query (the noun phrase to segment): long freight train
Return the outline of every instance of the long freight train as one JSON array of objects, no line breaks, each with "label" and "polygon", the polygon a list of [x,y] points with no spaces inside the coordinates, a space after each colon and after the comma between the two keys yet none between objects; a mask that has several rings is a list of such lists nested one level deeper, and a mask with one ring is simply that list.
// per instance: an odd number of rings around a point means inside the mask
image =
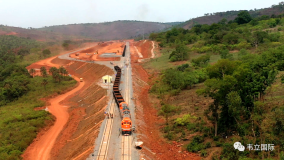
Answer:
[{"label": "long freight train", "polygon": [[120,67],[116,66],[114,66],[114,68],[117,72],[113,87],[113,95],[117,105],[119,107],[120,113],[122,119],[121,123],[121,127],[122,135],[127,134],[131,134],[132,128],[132,124],[130,112],[128,105],[124,100],[119,90],[120,81],[121,77],[121,71]]}]

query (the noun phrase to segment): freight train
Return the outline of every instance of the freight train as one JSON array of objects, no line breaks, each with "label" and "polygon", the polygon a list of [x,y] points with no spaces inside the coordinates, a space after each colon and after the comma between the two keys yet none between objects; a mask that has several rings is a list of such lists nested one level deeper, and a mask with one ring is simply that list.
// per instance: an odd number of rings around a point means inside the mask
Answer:
[{"label": "freight train", "polygon": [[122,135],[126,135],[129,134],[130,136],[132,129],[132,124],[130,112],[128,105],[124,100],[120,92],[119,88],[121,76],[121,68],[117,66],[114,66],[114,68],[116,71],[117,72],[113,87],[113,95],[116,103],[119,108],[120,114],[122,119],[121,123],[121,127]]}]

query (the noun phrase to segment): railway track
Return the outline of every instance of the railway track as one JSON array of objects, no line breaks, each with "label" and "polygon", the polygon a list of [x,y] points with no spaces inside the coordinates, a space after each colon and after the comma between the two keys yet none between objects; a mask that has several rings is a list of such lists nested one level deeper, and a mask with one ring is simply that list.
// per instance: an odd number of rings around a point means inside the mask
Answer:
[{"label": "railway track", "polygon": [[[106,120],[106,122],[105,129],[104,129],[102,141],[101,140],[100,147],[98,152],[97,159],[95,160],[106,160],[107,158],[109,143],[111,135],[112,130],[113,120],[114,119],[110,118]],[[113,113],[114,111],[114,106],[116,105],[114,101],[115,100],[112,100],[110,109],[109,113]]]},{"label": "railway track", "polygon": [[[131,160],[131,135],[124,135],[126,136],[122,136],[121,145],[122,151],[121,156],[121,160]],[[130,63],[129,66],[124,69],[125,80],[125,84],[124,88],[125,90],[124,94],[125,100],[128,104],[130,104],[130,96],[131,98],[130,92],[129,85],[132,85],[129,82],[129,76],[131,76],[131,73],[129,73]],[[126,58],[126,61],[130,62],[130,55],[129,51],[125,51],[129,53],[127,54],[128,61]],[[132,109],[134,109],[129,106],[129,108]]]},{"label": "railway track", "polygon": [[[109,113],[113,113],[115,109],[114,107],[119,107],[119,104],[122,103],[130,104],[132,94],[129,86],[131,85],[131,67],[129,63],[130,61],[130,54],[128,46],[127,49],[125,52],[126,56],[125,57],[125,62],[128,62],[129,66],[127,67],[124,66],[123,61],[121,61],[121,68],[117,66],[116,66],[115,70],[117,70],[117,75],[114,84],[112,92],[113,94],[113,98],[110,106]],[[107,160],[112,157],[112,158],[124,160],[131,160],[132,137],[130,133],[130,135],[124,134],[119,134],[121,135],[120,144],[120,150],[118,151],[122,152],[117,154],[118,157],[113,157],[113,154],[111,157],[112,151],[107,151],[113,146],[109,146],[111,135],[112,134],[116,132],[112,133],[113,121],[113,119],[106,119],[105,127],[103,131],[103,135],[97,155],[96,160]],[[124,74],[123,78],[124,80],[123,87],[119,86],[121,80],[120,79],[121,72],[122,70]],[[123,96],[121,95],[120,90],[121,88],[123,91]],[[123,114],[126,114],[124,110]],[[113,124],[117,124],[116,122]],[[119,126],[114,126],[117,127]]]},{"label": "railway track", "polygon": [[121,145],[122,147],[122,151],[121,160],[131,160],[131,136],[122,136],[122,141]]}]

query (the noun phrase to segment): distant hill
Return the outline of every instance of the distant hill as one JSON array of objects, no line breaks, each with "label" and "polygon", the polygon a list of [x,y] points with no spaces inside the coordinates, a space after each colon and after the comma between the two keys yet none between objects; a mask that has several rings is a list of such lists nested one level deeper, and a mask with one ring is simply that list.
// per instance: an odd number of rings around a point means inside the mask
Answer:
[{"label": "distant hill", "polygon": [[49,32],[32,28],[28,29],[18,27],[14,27],[8,26],[0,25],[0,35],[12,35],[16,36],[21,37],[32,39],[39,41],[62,41],[66,39],[79,39],[84,37],[78,37],[69,35],[65,35],[61,33]]},{"label": "distant hill", "polygon": [[115,22],[95,23],[73,24],[66,25],[52,26],[37,29],[40,31],[61,33],[65,35],[90,38],[101,41],[115,39],[127,39],[136,37],[140,35],[147,34],[154,32],[157,32],[162,31],[177,24],[180,24],[180,22],[163,23],[155,22],[133,21],[113,21]]},{"label": "distant hill", "polygon": [[143,33],[146,35],[153,32],[159,32],[181,23],[182,22],[177,22],[163,23],[155,22],[133,21],[113,21],[115,22],[95,23],[73,24],[66,25],[50,26],[42,28],[31,28],[27,29],[23,28],[0,25],[0,35],[13,35],[21,37],[29,38],[34,39],[40,41],[61,41],[69,39],[75,40],[73,39],[79,40],[86,39],[100,41],[126,39],[134,38],[143,35]]},{"label": "distant hill", "polygon": [[[179,24],[179,26],[185,29],[189,29],[193,27],[194,25],[199,24],[209,24],[216,23],[223,19],[224,18],[226,18],[228,21],[233,20],[237,17],[237,14],[244,10],[240,10],[238,11],[228,11],[224,12],[208,13],[204,14],[204,16],[191,19],[183,23]],[[281,2],[277,5],[272,5],[271,7],[267,8],[259,9],[249,10],[249,12],[253,18],[258,17],[264,15],[268,15],[270,16],[274,14],[275,15],[283,14],[284,12],[284,2]]]}]

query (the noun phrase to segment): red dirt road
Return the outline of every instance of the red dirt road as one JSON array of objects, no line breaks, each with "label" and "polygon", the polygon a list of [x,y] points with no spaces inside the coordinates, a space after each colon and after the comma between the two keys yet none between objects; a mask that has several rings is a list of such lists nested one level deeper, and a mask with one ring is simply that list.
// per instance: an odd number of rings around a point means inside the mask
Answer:
[{"label": "red dirt road", "polygon": [[[47,107],[50,113],[56,117],[56,120],[53,126],[43,135],[37,140],[39,141],[34,141],[27,149],[25,153],[23,154],[23,158],[29,160],[48,160],[50,156],[50,152],[52,148],[57,137],[67,122],[69,117],[68,110],[68,106],[64,106],[59,103],[69,96],[80,90],[84,86],[85,82],[80,82],[78,86],[74,89],[64,94],[58,96],[49,100],[50,106]],[[38,62],[30,66],[38,66],[36,65],[45,66],[49,66],[49,67],[53,66],[58,67],[58,65],[52,64],[51,61],[52,60],[57,57],[53,57]],[[79,81],[79,78],[73,76],[75,80]],[[31,68],[33,67],[29,67],[27,68]]]}]

